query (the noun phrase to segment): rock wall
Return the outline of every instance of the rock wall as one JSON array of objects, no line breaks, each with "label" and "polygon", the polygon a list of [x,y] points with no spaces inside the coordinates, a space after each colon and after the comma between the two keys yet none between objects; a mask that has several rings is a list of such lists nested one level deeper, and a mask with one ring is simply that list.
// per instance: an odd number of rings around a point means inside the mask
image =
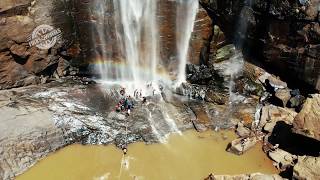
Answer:
[{"label": "rock wall", "polygon": [[[118,59],[122,57],[121,49],[117,43],[115,27],[113,0],[98,1],[78,0],[56,0],[48,2],[43,0],[22,0],[16,1],[6,0],[0,2],[0,60],[2,65],[0,69],[0,89],[22,86],[47,81],[39,76],[56,77],[66,75],[70,63],[77,67],[85,67],[91,62],[104,55],[109,58]],[[316,89],[320,90],[320,45],[319,0],[300,1],[296,0],[291,1],[229,0],[200,0],[200,7],[195,24],[195,28],[192,36],[188,58],[191,64],[204,64],[213,59],[217,44],[225,40],[214,34],[214,25],[219,26],[224,33],[227,39],[242,47],[246,54],[254,57],[265,64],[267,68],[277,73],[286,79],[296,83],[296,78]],[[176,35],[175,18],[176,10],[174,1],[166,0],[158,0],[158,18],[160,38],[160,54],[164,65],[170,69],[174,69],[177,63],[176,56]],[[63,34],[62,40],[49,50],[42,50],[28,45],[27,41],[35,27],[42,24],[47,24],[62,30]],[[105,34],[105,40],[99,39],[99,33]]]},{"label": "rock wall", "polygon": [[[54,75],[57,77],[66,75],[66,69],[69,63],[66,61],[70,60],[74,53],[73,46],[75,39],[74,28],[72,18],[70,11],[70,1],[55,0],[50,2],[43,0],[20,0],[16,1],[10,0],[0,1],[0,61],[1,65],[0,70],[0,89],[2,89],[46,82],[48,77],[52,77]],[[62,36],[53,47],[48,50],[41,50],[34,46],[30,46],[28,42],[32,33],[36,27],[43,24],[50,25],[57,29],[59,28],[62,32]]]},{"label": "rock wall", "polygon": [[[1,65],[0,70],[0,89],[16,87],[45,82],[51,77],[58,78],[70,74],[74,75],[72,67],[69,70],[69,65],[79,68],[86,67],[91,63],[99,59],[112,59],[117,60],[122,58],[124,54],[117,39],[117,28],[115,8],[112,0],[99,1],[77,0],[56,0],[48,2],[44,0],[22,0],[16,1],[10,0],[0,1],[0,61]],[[157,18],[159,26],[159,33],[160,55],[164,66],[171,70],[175,69],[178,63],[176,57],[177,52],[176,43],[176,2],[168,0],[158,0],[158,7]],[[212,34],[212,21],[204,9],[200,7],[197,17],[194,30],[190,44],[189,61],[194,64],[200,64],[208,60],[208,51]],[[62,30],[62,37],[53,47],[48,50],[42,50],[28,44],[28,40],[35,28],[43,23]]]},{"label": "rock wall", "polygon": [[[176,12],[177,14],[176,6],[176,2],[168,0],[160,0],[158,4],[158,18],[160,41],[160,57],[165,67],[169,67],[169,70],[174,70],[177,66],[177,53],[176,36],[178,32],[176,30]],[[208,61],[209,49],[213,31],[212,20],[209,16],[207,12],[200,6],[197,14],[194,26],[194,30],[191,36],[189,50],[188,55],[188,59],[189,63],[199,65],[204,63]]]},{"label": "rock wall", "polygon": [[319,57],[320,39],[319,13],[320,7],[319,0],[300,1],[296,0],[275,0],[271,1],[251,0],[200,0],[201,5],[205,8],[213,19],[215,24],[219,25],[229,39],[242,48],[245,54],[253,56],[272,70],[286,79],[297,83],[296,78],[304,82],[314,88],[320,90],[320,61]]}]

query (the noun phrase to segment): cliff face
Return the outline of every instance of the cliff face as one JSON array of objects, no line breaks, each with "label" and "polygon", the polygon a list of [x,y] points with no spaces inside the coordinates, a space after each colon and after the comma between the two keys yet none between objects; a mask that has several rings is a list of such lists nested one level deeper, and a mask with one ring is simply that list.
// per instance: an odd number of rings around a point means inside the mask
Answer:
[{"label": "cliff face", "polygon": [[[76,0],[65,1],[57,0],[48,2],[43,0],[22,0],[16,1],[6,0],[0,2],[0,60],[1,64],[0,71],[0,89],[22,86],[46,81],[46,77],[57,77],[77,73],[69,69],[69,64],[78,67],[85,67],[91,62],[105,54],[110,58],[117,59],[122,58],[123,54],[117,43],[114,8],[112,0],[100,1]],[[218,25],[224,33],[228,40],[232,41],[243,49],[246,54],[252,55],[270,69],[288,79],[294,80],[298,79],[316,89],[320,90],[320,42],[319,7],[319,0],[300,1],[296,0],[290,1],[230,0],[200,0],[201,7],[198,12],[188,54],[189,61],[194,64],[206,63],[212,59],[215,47],[221,40],[216,40],[213,34],[213,25]],[[157,16],[160,38],[160,53],[163,64],[172,69],[176,66],[176,37],[175,16],[176,10],[174,1],[164,0],[159,0]],[[50,50],[42,50],[28,45],[28,39],[36,27],[42,24],[47,24],[62,30],[62,38]],[[99,37],[99,33],[104,33],[106,40],[102,41]]]},{"label": "cliff face", "polygon": [[[0,1],[0,65],[0,89],[15,87],[33,84],[46,81],[46,78],[42,78],[42,77],[55,75],[57,77],[65,75],[68,64],[67,60],[71,59],[73,51],[71,46],[75,40],[73,23],[71,15],[69,12],[70,6],[66,1],[52,1],[38,0],[34,1],[30,0],[22,0],[14,1],[10,0]],[[34,46],[29,46],[28,42],[29,42],[33,32],[36,27],[43,24],[46,24],[52,26],[57,29],[59,29],[63,32],[62,36],[53,47],[48,50],[42,50]]]},{"label": "cliff face", "polygon": [[319,22],[320,0],[301,1],[295,0],[276,0],[272,1],[250,0],[200,0],[201,5],[206,8],[210,15],[221,28],[229,39],[239,46],[243,48],[243,51],[247,54],[253,55],[268,67],[289,80],[293,80],[297,83],[296,78],[319,90],[320,86],[320,29]]},{"label": "cliff face", "polygon": [[[0,70],[0,89],[22,86],[44,82],[50,77],[55,78],[70,74],[76,74],[71,67],[69,69],[69,64],[75,67],[85,67],[98,59],[109,59],[118,60],[124,57],[123,49],[117,39],[117,33],[121,33],[121,22],[117,22],[117,12],[120,10],[114,5],[113,0],[98,1],[78,0],[72,0],[68,1],[56,0],[48,2],[44,0],[22,0],[16,1],[10,0],[0,1],[0,61],[1,65]],[[158,0],[157,18],[159,31],[159,43],[160,57],[164,66],[172,70],[176,68],[177,64],[176,29],[176,2],[167,0]],[[195,24],[195,30],[192,35],[188,56],[189,61],[194,64],[199,64],[204,61],[208,60],[208,52],[212,30],[212,21],[204,9],[200,7]],[[54,46],[48,50],[42,50],[34,46],[29,46],[28,41],[36,27],[43,24],[49,25],[56,29],[60,29],[63,35]]]}]

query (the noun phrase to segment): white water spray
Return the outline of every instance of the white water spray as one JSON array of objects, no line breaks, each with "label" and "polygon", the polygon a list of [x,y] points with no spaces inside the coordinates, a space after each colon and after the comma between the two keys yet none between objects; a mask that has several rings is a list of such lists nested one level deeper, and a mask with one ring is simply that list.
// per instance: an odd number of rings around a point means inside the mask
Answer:
[{"label": "white water spray", "polygon": [[185,69],[187,62],[188,55],[189,45],[195,22],[198,8],[199,5],[198,0],[177,0],[177,19],[176,23],[177,27],[176,29],[177,41],[177,50],[178,54],[177,55],[179,63],[177,78],[177,85],[180,85],[181,83],[186,81],[186,73]]},{"label": "white water spray", "polygon": [[156,20],[157,4],[155,1],[149,0],[113,0],[114,6],[116,27],[118,43],[123,52],[123,59],[119,63],[115,63],[112,61],[104,60],[103,64],[107,65],[101,73],[102,79],[106,81],[133,82],[136,84],[153,81],[156,79],[156,66],[159,58],[158,43],[158,28]]},{"label": "white water spray", "polygon": [[170,128],[172,132],[177,133],[180,135],[182,135],[182,133],[178,128],[175,122],[169,115],[167,112],[164,112],[163,114],[166,121]]},{"label": "white water spray", "polygon": [[147,110],[149,114],[148,119],[149,122],[153,133],[156,137],[159,142],[164,143],[166,142],[166,137],[162,136],[155,126],[155,123],[153,121],[152,112],[147,109],[145,110]]},{"label": "white water spray", "polygon": [[[97,66],[101,76],[101,79],[106,82],[116,82],[125,85],[129,82],[133,84],[137,87],[142,87],[148,82],[153,82],[157,83],[158,80],[163,80],[169,82],[167,79],[163,79],[158,73],[161,69],[166,69],[166,67],[160,67],[162,59],[160,59],[160,39],[158,19],[158,6],[159,2],[155,0],[113,0],[114,8],[114,13],[116,34],[119,48],[122,52],[122,58],[118,59],[112,59],[112,57],[108,57],[104,51],[101,57],[101,62]],[[186,81],[185,67],[187,62],[187,58],[190,40],[193,29],[194,23],[199,5],[197,0],[176,0],[176,24],[172,24],[176,29],[177,41],[175,42],[177,47],[177,54],[171,54],[177,57],[178,62],[176,72],[167,72],[166,77],[170,77],[170,73],[176,73],[177,84]],[[102,45],[109,43],[106,41],[105,28],[98,28],[98,38]],[[103,15],[104,7],[103,3],[99,9],[99,13]],[[103,46],[100,48],[105,49]]]}]

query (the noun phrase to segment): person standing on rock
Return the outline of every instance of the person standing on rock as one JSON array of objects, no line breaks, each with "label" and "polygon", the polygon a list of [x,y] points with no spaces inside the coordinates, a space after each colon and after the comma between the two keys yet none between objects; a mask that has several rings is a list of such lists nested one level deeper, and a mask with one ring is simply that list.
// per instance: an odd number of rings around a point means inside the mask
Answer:
[{"label": "person standing on rock", "polygon": [[125,88],[121,88],[120,93],[120,95],[124,96],[125,94]]},{"label": "person standing on rock", "polygon": [[147,101],[146,97],[143,97],[142,104],[145,104]]},{"label": "person standing on rock", "polygon": [[126,100],[126,106],[128,117],[130,115],[131,111],[131,110],[133,107],[133,103],[131,97],[132,96],[128,96]]}]

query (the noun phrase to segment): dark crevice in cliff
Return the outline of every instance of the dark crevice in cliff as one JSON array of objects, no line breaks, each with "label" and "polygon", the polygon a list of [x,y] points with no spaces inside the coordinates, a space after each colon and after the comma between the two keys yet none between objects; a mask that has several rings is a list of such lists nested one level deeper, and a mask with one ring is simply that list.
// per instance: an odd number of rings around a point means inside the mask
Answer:
[{"label": "dark crevice in cliff", "polygon": [[58,63],[54,63],[56,64],[53,64],[49,66],[45,69],[39,73],[36,74],[37,76],[41,76],[42,75],[46,77],[51,77],[57,69],[58,67]]},{"label": "dark crevice in cliff", "polygon": [[31,56],[29,55],[25,57],[22,57],[14,54],[10,52],[10,56],[12,57],[15,62],[21,65],[27,64],[25,63],[27,62],[29,57]]},{"label": "dark crevice in cliff", "polygon": [[289,125],[282,121],[279,121],[274,128],[272,133],[268,140],[270,143],[274,145],[279,144],[279,148],[280,148],[292,154],[301,156],[305,155],[317,157],[319,156],[320,148],[320,141],[301,135],[293,133],[292,130],[292,125]]},{"label": "dark crevice in cliff", "polygon": [[17,5],[9,9],[3,10],[0,8],[0,17],[8,17],[15,16],[19,15],[24,16],[28,14],[28,7],[31,6],[31,3],[27,3],[29,4],[25,4]]}]

